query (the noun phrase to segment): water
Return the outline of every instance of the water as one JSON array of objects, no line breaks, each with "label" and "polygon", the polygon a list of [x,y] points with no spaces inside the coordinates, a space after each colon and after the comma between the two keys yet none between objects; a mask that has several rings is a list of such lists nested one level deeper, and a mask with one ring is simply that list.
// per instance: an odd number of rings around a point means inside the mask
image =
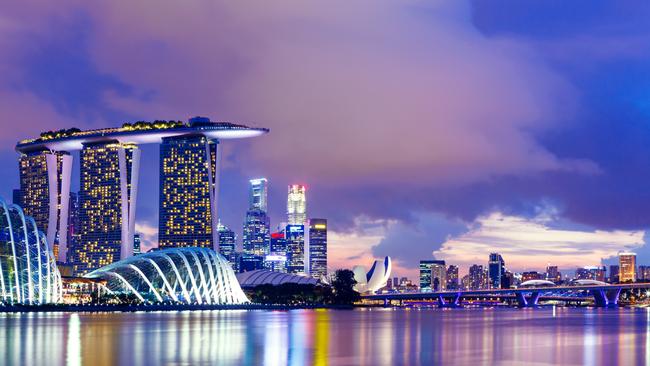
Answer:
[{"label": "water", "polygon": [[594,309],[545,308],[541,309],[431,309],[425,310],[379,309],[365,310],[223,311],[137,313],[68,313],[0,314],[0,349],[4,351],[3,364],[12,365],[203,365],[437,365],[554,365],[559,364],[584,365],[627,365],[650,364],[650,312],[645,309]]}]

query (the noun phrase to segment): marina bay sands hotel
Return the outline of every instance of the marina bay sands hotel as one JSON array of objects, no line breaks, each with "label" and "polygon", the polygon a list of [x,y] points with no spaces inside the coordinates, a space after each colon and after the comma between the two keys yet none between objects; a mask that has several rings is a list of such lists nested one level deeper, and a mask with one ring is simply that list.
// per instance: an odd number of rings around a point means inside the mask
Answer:
[{"label": "marina bay sands hotel", "polygon": [[[160,144],[160,175],[159,244],[160,248],[189,246],[208,247],[218,250],[218,233],[217,226],[221,152],[220,143],[224,140],[255,137],[268,133],[268,128],[254,128],[227,122],[214,122],[204,117],[194,117],[187,122],[167,121],[125,123],[122,127],[82,131],[76,128],[54,132],[44,132],[39,138],[20,141],[15,148],[20,154],[20,202],[26,214],[34,218],[39,229],[45,233],[50,247],[55,245],[58,262],[72,262],[75,274],[82,274],[133,255],[137,198],[140,180],[141,144]],[[77,239],[72,256],[68,255],[69,220],[73,151],[79,151],[80,163],[80,180]]]}]

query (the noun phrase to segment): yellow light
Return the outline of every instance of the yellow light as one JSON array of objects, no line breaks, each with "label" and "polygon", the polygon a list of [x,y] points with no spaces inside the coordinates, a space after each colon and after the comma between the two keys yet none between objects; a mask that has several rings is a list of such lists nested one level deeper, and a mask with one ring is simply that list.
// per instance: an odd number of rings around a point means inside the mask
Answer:
[{"label": "yellow light", "polygon": [[327,226],[324,224],[315,224],[314,227],[316,229],[326,229]]}]

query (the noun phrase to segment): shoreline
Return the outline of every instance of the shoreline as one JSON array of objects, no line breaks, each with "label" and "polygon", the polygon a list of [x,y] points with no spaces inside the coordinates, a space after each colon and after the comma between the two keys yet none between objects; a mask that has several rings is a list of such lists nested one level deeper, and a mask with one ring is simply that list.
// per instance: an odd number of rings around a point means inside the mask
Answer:
[{"label": "shoreline", "polygon": [[176,304],[172,305],[163,304],[141,305],[72,305],[12,305],[0,307],[0,313],[29,313],[52,312],[126,312],[187,311],[224,310],[272,310],[283,311],[305,309],[326,309],[345,310],[354,309],[354,306],[322,305],[267,305],[259,304],[237,305],[214,305],[210,304],[200,305],[186,304],[188,305],[180,305]]}]

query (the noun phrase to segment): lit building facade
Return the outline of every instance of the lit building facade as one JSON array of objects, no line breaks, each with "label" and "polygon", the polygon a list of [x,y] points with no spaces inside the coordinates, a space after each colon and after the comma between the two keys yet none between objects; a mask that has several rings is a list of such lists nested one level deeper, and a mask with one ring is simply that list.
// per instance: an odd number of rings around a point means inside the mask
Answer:
[{"label": "lit building facade", "polygon": [[309,253],[310,269],[309,274],[313,277],[317,279],[327,276],[327,219],[310,218],[309,233],[309,247],[310,245]]},{"label": "lit building facade", "polygon": [[261,256],[269,255],[270,247],[270,220],[265,211],[258,209],[247,210],[246,219],[243,228],[243,253]]},{"label": "lit building facade", "polygon": [[268,206],[267,202],[268,198],[268,183],[266,178],[259,178],[255,179],[251,179],[249,182],[249,209],[257,209],[268,213]]},{"label": "lit building facade", "polygon": [[550,265],[546,267],[545,279],[554,283],[559,284],[562,280],[561,276],[561,272],[558,270],[558,266],[552,266]]},{"label": "lit building facade", "polygon": [[459,270],[458,266],[454,265],[448,265],[447,268],[447,276],[446,274],[447,281],[446,288],[449,290],[455,290],[460,288],[459,279]]},{"label": "lit building facade", "polygon": [[133,255],[137,255],[142,253],[141,240],[141,235],[136,233],[134,236],[133,245]]},{"label": "lit building facade", "polygon": [[295,184],[288,187],[287,213],[289,225],[306,225],[307,221],[306,204],[306,187],[303,185],[297,185]]},{"label": "lit building facade", "polygon": [[214,248],[216,243],[216,227],[214,221],[216,206],[213,202],[217,196],[216,187],[217,180],[218,144],[201,135],[188,135],[165,138],[160,146],[160,179],[159,202],[159,248],[180,247],[197,247]]},{"label": "lit building facade", "polygon": [[646,282],[650,281],[650,266],[644,265],[639,265],[638,268],[637,276],[637,280]]},{"label": "lit building facade", "polygon": [[503,287],[503,278],[506,272],[505,268],[505,264],[503,259],[501,255],[497,253],[491,253],[489,256],[488,268],[489,288],[498,289]]},{"label": "lit building facade", "polygon": [[271,236],[270,253],[265,258],[264,267],[269,270],[276,272],[287,272],[287,244],[285,236],[284,230],[280,232],[272,233]]},{"label": "lit building facade", "polygon": [[22,154],[19,160],[20,186],[19,198],[25,213],[34,218],[37,225],[46,235],[48,242],[53,248],[56,258],[61,262],[67,262],[67,233],[70,185],[72,166],[72,157],[68,153],[44,151],[34,151]]},{"label": "lit building facade", "polygon": [[441,291],[446,289],[447,280],[446,276],[447,270],[444,260],[421,260],[419,265],[420,277],[420,291]]},{"label": "lit building facade", "polygon": [[231,265],[235,270],[236,264],[236,237],[235,233],[226,226],[221,224],[218,225],[219,241],[219,252]]},{"label": "lit building facade", "polygon": [[618,283],[619,281],[619,275],[620,269],[619,265],[610,265],[609,270],[609,274],[608,279],[610,283]]},{"label": "lit building facade", "polygon": [[527,271],[522,273],[521,278],[521,282],[524,282],[534,280],[541,280],[545,279],[545,274],[540,273],[536,271]]},{"label": "lit building facade", "polygon": [[115,143],[86,144],[80,154],[81,164],[81,185],[79,194],[80,208],[80,241],[74,252],[73,265],[75,274],[80,275],[133,255],[133,242],[135,231],[135,210],[137,198],[138,172],[141,151],[134,145]]},{"label": "lit building facade", "polygon": [[475,264],[469,267],[468,288],[471,290],[484,289],[488,288],[488,279],[487,272],[482,265]]},{"label": "lit building facade", "polygon": [[292,224],[286,226],[285,232],[287,251],[286,255],[287,257],[287,273],[304,274],[305,270],[304,254],[305,242],[305,234],[304,225],[290,225]]},{"label": "lit building facade", "polygon": [[620,269],[619,276],[619,280],[621,283],[632,282],[636,281],[636,254],[628,252],[619,253],[619,265]]}]

